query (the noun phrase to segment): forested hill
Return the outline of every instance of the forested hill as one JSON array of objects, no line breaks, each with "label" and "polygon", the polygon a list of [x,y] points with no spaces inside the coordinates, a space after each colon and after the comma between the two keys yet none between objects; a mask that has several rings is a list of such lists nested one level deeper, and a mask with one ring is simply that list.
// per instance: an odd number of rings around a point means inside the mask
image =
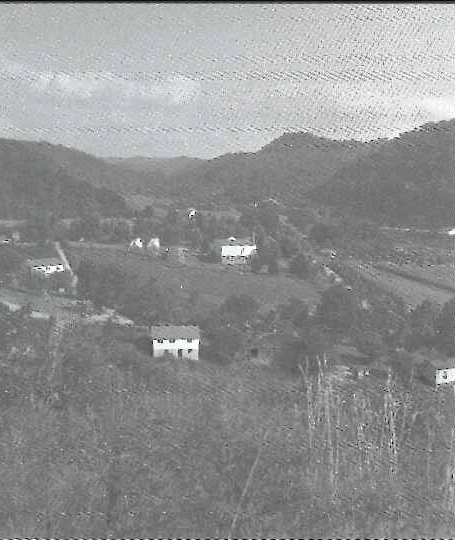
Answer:
[{"label": "forested hill", "polygon": [[429,123],[381,144],[356,160],[343,166],[334,174],[332,179],[313,191],[310,196],[319,203],[331,205],[344,212],[350,212],[386,224],[394,224],[423,225],[433,227],[453,225],[455,203],[454,148],[455,119],[433,123]]},{"label": "forested hill", "polygon": [[150,175],[163,175],[163,177],[167,177],[194,169],[204,162],[204,159],[186,157],[186,156],[167,158],[158,158],[139,156],[124,158],[105,158],[107,162],[121,167]]},{"label": "forested hill", "polygon": [[82,209],[91,207],[104,215],[117,215],[125,212],[125,204],[123,199],[118,193],[123,190],[131,189],[144,183],[144,178],[138,173],[121,169],[89,154],[59,145],[54,145],[44,142],[34,142],[0,139],[0,218],[24,218],[32,208],[52,209],[67,217],[79,214]]},{"label": "forested hill", "polygon": [[209,160],[182,157],[169,159],[136,157],[100,159],[80,151],[51,144],[0,139],[0,218],[23,217],[30,208],[58,209],[62,215],[70,216],[80,213],[81,208],[91,204],[104,215],[120,215],[126,210],[121,193],[136,193],[173,198],[186,204],[243,204],[272,197],[293,208],[311,205],[335,207],[339,212],[359,215],[383,224],[413,224],[433,227],[452,226],[455,196],[453,136],[455,120],[427,124],[390,140],[384,139],[368,142],[332,140],[307,133],[288,133],[271,142],[255,153],[226,154]]},{"label": "forested hill", "polygon": [[242,203],[274,197],[293,207],[308,205],[335,207],[339,212],[362,216],[380,224],[417,225],[436,227],[453,225],[455,198],[454,159],[454,142],[455,120],[427,124],[392,139],[380,139],[368,142],[331,140],[306,133],[288,133],[271,142],[256,153],[228,154],[203,162],[197,167],[173,175],[166,184],[168,194],[192,201]]},{"label": "forested hill", "polygon": [[307,133],[290,133],[282,136],[254,153],[244,153],[226,154],[213,159],[202,161],[198,166],[178,172],[170,177],[166,185],[167,195],[184,198],[194,203],[201,202],[243,203],[270,197],[277,197],[288,203],[299,204],[310,189],[331,178],[340,166],[355,159],[368,149],[366,144],[358,141],[334,141]]}]

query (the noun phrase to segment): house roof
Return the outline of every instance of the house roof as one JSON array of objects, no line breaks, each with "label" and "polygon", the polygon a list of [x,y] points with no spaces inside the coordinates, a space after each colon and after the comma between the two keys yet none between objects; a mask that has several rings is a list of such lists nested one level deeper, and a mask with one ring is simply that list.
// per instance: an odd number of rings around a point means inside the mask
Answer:
[{"label": "house roof", "polygon": [[27,265],[30,266],[36,266],[55,265],[59,265],[64,263],[59,258],[55,257],[50,257],[48,258],[43,258],[31,259],[27,261]]},{"label": "house roof", "polygon": [[200,337],[200,331],[197,326],[187,325],[156,325],[150,327],[150,336],[154,339],[199,339]]},{"label": "house roof", "polygon": [[214,239],[212,243],[212,245],[216,248],[221,249],[222,246],[250,246],[254,245],[254,244],[251,239],[252,238],[242,238],[240,239],[236,238],[235,240],[228,238],[224,238],[226,239]]}]

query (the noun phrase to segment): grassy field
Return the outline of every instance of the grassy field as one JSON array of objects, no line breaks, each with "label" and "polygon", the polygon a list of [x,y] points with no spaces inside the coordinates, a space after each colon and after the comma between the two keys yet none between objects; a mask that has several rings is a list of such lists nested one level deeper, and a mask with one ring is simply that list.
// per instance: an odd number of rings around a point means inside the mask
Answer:
[{"label": "grassy field", "polygon": [[439,288],[434,285],[424,284],[414,279],[396,275],[396,274],[380,269],[371,266],[356,260],[352,259],[344,261],[344,263],[360,273],[365,278],[371,281],[385,290],[403,298],[403,299],[412,309],[426,299],[430,299],[439,305],[442,305],[453,297],[455,293]]},{"label": "grassy field", "polygon": [[182,288],[188,290],[196,290],[207,302],[216,305],[232,294],[248,294],[256,299],[264,310],[269,309],[284,302],[291,297],[296,297],[306,301],[309,307],[313,307],[319,302],[319,292],[315,286],[307,281],[296,279],[283,275],[273,276],[265,275],[254,275],[247,272],[243,274],[234,269],[225,269],[216,264],[202,263],[191,259],[187,265],[166,263],[160,259],[138,255],[131,253],[127,254],[125,248],[101,247],[99,244],[95,246],[85,245],[73,245],[67,250],[72,260],[79,260],[83,257],[89,258],[98,263],[110,263],[115,264],[129,274],[137,274],[139,278],[144,280],[153,275],[162,283],[175,288]]},{"label": "grassy field", "polygon": [[413,263],[400,264],[388,263],[380,263],[375,265],[377,269],[386,271],[409,278],[414,279],[428,285],[433,285],[442,289],[447,288],[451,292],[455,293],[455,289],[454,270],[453,266],[447,265],[428,265],[424,266]]}]

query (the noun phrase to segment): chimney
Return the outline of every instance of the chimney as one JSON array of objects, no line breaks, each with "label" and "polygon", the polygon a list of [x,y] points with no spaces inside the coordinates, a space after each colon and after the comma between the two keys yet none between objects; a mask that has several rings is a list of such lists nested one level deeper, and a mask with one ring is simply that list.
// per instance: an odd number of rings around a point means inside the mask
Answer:
[{"label": "chimney", "polygon": [[255,233],[256,232],[252,231],[252,242],[254,246],[255,244]]}]

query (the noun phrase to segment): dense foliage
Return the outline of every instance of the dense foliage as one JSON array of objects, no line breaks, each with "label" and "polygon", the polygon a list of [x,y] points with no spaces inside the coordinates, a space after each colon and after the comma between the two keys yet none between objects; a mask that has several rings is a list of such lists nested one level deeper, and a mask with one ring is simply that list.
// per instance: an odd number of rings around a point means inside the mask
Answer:
[{"label": "dense foliage", "polygon": [[453,220],[453,202],[455,194],[453,178],[453,134],[454,120],[428,124],[378,145],[372,144],[371,151],[355,161],[347,164],[335,173],[333,180],[315,190],[312,195],[319,202],[332,205],[344,212],[350,212],[380,222],[393,224],[422,225],[437,227],[451,225]]},{"label": "dense foliage", "polygon": [[[126,180],[124,171],[119,170],[114,166],[87,154],[63,147],[49,144],[0,139],[0,219],[27,218],[35,209],[44,209],[51,210],[59,216],[70,217],[78,215],[85,208],[92,208],[104,215],[121,215],[127,212],[125,201],[116,191]],[[130,179],[133,183],[133,172]]]}]

